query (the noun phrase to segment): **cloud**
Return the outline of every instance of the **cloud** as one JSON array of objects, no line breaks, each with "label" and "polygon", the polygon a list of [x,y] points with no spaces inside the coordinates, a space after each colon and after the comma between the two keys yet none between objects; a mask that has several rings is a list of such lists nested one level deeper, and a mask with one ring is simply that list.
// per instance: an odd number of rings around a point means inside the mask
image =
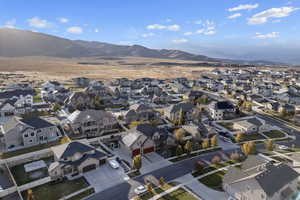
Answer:
[{"label": "cloud", "polygon": [[69,27],[67,30],[67,32],[74,34],[81,34],[83,31],[81,27],[77,26],[72,26],[74,27]]},{"label": "cloud", "polygon": [[158,24],[151,24],[153,25],[148,25],[146,28],[149,30],[165,30],[174,31],[178,31],[182,28],[180,26],[176,24],[172,25],[167,25],[169,26]]},{"label": "cloud", "polygon": [[38,17],[34,17],[32,18],[27,20],[27,21],[29,24],[29,26],[37,28],[47,28],[51,26],[51,23],[48,21],[44,19],[42,19]]},{"label": "cloud", "polygon": [[17,19],[10,19],[12,20],[8,20],[5,24],[4,27],[9,28],[15,28],[16,20]]},{"label": "cloud", "polygon": [[62,17],[57,20],[61,23],[68,23],[69,21],[69,19],[67,18]]},{"label": "cloud", "polygon": [[164,20],[168,23],[172,22],[172,19],[171,19],[167,18],[169,19]]},{"label": "cloud", "polygon": [[143,36],[141,37],[145,38],[149,38],[155,36],[155,34],[153,33],[146,33],[141,35]]},{"label": "cloud", "polygon": [[94,28],[94,32],[97,33],[100,31],[97,27],[95,30]]},{"label": "cloud", "polygon": [[250,18],[248,20],[248,24],[263,24],[267,22],[268,22],[269,19],[276,18],[281,18],[289,16],[291,13],[299,9],[300,8],[288,7],[282,7],[278,8],[272,8],[261,12],[254,15]]},{"label": "cloud", "polygon": [[175,44],[179,44],[188,42],[188,40],[186,39],[178,39],[170,41]]},{"label": "cloud", "polygon": [[226,18],[230,19],[234,19],[242,16],[241,13],[237,13],[232,15],[231,15]]},{"label": "cloud", "polygon": [[232,8],[229,8],[228,11],[231,12],[243,10],[248,10],[248,11],[256,8],[259,7],[259,4],[241,4],[237,6]]},{"label": "cloud", "polygon": [[271,32],[273,33],[264,34],[260,33],[256,33],[255,37],[253,38],[258,39],[264,39],[277,38],[279,36],[279,32]]},{"label": "cloud", "polygon": [[207,35],[212,35],[216,34],[216,26],[214,22],[209,20],[205,20],[207,21],[201,23],[202,27],[202,28],[193,32],[189,31],[191,32],[185,32],[184,34],[185,36],[189,36],[198,34]]}]

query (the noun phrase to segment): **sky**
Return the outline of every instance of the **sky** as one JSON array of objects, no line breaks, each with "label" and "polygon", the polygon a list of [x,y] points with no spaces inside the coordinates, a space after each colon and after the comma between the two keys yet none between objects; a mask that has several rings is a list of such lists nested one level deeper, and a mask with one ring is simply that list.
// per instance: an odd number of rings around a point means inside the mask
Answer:
[{"label": "sky", "polygon": [[300,0],[84,0],[0,0],[0,26],[14,28],[30,30],[49,34],[71,39],[78,39],[128,45],[138,44],[151,48],[164,48],[185,50],[193,53],[216,57],[242,59],[264,59],[300,63],[300,8]]}]

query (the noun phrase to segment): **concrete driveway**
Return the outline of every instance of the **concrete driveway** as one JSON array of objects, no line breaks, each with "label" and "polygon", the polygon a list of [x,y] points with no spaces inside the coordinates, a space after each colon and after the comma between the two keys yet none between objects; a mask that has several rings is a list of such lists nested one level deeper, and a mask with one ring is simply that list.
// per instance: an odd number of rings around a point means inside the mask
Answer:
[{"label": "concrete driveway", "polygon": [[100,192],[108,188],[112,187],[125,181],[129,178],[128,177],[125,173],[122,167],[120,167],[116,169],[111,168],[109,164],[104,164],[106,165],[101,166],[95,170],[93,170],[84,174],[84,176],[90,185],[94,188],[96,192]]}]

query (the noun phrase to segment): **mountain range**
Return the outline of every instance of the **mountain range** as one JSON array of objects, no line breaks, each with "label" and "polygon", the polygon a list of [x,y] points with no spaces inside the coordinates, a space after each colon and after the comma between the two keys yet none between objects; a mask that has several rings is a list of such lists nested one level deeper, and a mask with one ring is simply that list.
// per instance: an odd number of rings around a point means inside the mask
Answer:
[{"label": "mountain range", "polygon": [[126,45],[118,45],[101,42],[77,40],[71,40],[47,34],[24,30],[9,28],[0,28],[0,57],[13,57],[36,56],[43,56],[69,58],[90,57],[98,56],[113,57],[128,57],[126,56],[139,57],[156,58],[198,61],[231,63],[238,64],[250,64],[273,65],[280,65],[284,63],[265,61],[252,61],[236,60],[212,58],[202,55],[198,55],[179,50],[163,49],[152,49],[139,45],[134,45],[130,46]]}]

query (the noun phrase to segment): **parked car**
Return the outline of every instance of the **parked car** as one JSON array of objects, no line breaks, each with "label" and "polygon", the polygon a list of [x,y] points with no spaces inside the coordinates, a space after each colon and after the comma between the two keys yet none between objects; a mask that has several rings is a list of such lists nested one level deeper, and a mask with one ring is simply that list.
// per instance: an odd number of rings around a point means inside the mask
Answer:
[{"label": "parked car", "polygon": [[134,189],[134,192],[139,195],[145,193],[147,190],[145,186],[143,185],[142,185],[138,186],[138,187]]},{"label": "parked car", "polygon": [[110,166],[114,169],[118,169],[120,167],[119,163],[115,160],[109,160],[108,162]]},{"label": "parked car", "polygon": [[281,150],[286,150],[290,148],[284,145],[280,145],[277,147]]}]

